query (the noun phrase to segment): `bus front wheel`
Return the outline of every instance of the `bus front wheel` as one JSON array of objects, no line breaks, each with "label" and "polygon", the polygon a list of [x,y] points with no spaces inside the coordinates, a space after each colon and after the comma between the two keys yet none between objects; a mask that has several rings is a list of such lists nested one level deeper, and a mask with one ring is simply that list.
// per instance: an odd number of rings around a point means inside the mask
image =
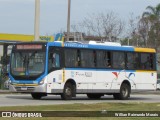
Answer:
[{"label": "bus front wheel", "polygon": [[73,92],[73,88],[74,86],[70,83],[66,83],[64,87],[63,93],[61,94],[61,98],[64,100],[70,100],[72,98]]},{"label": "bus front wheel", "polygon": [[41,99],[42,96],[47,96],[45,94],[39,93],[31,93],[32,98],[35,99]]}]

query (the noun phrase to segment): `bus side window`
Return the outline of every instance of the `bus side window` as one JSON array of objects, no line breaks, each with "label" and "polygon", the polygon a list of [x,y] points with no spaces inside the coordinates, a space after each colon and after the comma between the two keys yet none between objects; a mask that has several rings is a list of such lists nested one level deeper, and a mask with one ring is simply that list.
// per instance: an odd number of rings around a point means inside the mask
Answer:
[{"label": "bus side window", "polygon": [[126,60],[127,69],[136,69],[140,66],[139,65],[138,53],[127,53],[127,62]]},{"label": "bus side window", "polygon": [[94,54],[93,50],[82,50],[81,48],[80,53],[80,59],[81,67],[94,68],[95,66],[95,62],[94,56],[93,52]]},{"label": "bus side window", "polygon": [[78,55],[77,51],[79,50],[75,49],[65,49],[65,67],[72,67],[70,68],[74,67],[72,68],[77,67],[79,66],[78,56],[77,53]]},{"label": "bus side window", "polygon": [[96,65],[98,68],[102,68],[106,67],[106,64],[105,61],[106,63],[105,58],[105,52],[103,51],[96,51]]},{"label": "bus side window", "polygon": [[110,68],[111,66],[111,57],[110,52],[106,51],[96,51],[96,67],[101,68]]},{"label": "bus side window", "polygon": [[124,69],[125,67],[125,57],[123,56],[125,56],[124,52],[113,52],[113,68],[120,69]]},{"label": "bus side window", "polygon": [[54,54],[55,56],[54,60],[55,58],[55,67],[60,67],[60,55],[56,53]]},{"label": "bus side window", "polygon": [[54,68],[60,67],[60,57],[58,53],[50,53],[49,58],[49,68],[55,67]]},{"label": "bus side window", "polygon": [[141,55],[141,67],[142,69],[146,69],[149,70],[154,69],[153,64],[153,54],[143,53]]}]

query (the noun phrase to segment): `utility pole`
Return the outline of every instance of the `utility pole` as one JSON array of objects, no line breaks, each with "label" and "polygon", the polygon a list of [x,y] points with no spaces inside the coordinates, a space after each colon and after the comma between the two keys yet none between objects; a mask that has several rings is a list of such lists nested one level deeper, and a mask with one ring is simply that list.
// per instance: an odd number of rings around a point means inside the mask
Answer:
[{"label": "utility pole", "polygon": [[69,41],[70,33],[70,12],[71,4],[71,0],[68,0],[68,10],[67,23],[67,41]]},{"label": "utility pole", "polygon": [[40,0],[35,0],[35,18],[34,31],[34,41],[38,41],[39,39],[39,30],[40,26],[39,28],[40,24]]},{"label": "utility pole", "polygon": [[129,37],[127,37],[128,43],[128,47],[130,45],[130,41]]}]

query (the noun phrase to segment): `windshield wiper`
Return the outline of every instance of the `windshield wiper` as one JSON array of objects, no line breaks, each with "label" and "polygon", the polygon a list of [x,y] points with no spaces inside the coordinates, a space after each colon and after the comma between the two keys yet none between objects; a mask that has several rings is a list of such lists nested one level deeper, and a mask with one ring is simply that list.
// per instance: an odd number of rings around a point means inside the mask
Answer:
[{"label": "windshield wiper", "polygon": [[32,53],[29,57],[29,59],[33,57],[35,54],[36,53],[38,52],[36,51]]}]

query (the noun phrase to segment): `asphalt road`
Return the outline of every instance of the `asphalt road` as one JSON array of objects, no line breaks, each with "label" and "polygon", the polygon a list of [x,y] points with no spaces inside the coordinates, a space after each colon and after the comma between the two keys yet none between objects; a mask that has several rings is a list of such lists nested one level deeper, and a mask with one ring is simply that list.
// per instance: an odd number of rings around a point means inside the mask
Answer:
[{"label": "asphalt road", "polygon": [[107,96],[107,95],[103,97],[99,100],[92,100],[88,99],[86,95],[77,95],[77,97],[72,100],[66,100],[68,101],[62,100],[61,100],[60,96],[56,95],[50,95],[46,97],[44,97],[40,100],[36,100],[32,99],[31,95],[29,94],[0,94],[0,106],[22,106],[43,105],[47,105],[64,104],[69,104],[80,103],[84,104],[99,103],[105,102],[107,103],[111,102],[114,103],[121,103],[132,102],[136,103],[139,102],[154,103],[159,102],[160,104],[160,94],[132,94],[129,100],[114,100],[112,96]]}]

